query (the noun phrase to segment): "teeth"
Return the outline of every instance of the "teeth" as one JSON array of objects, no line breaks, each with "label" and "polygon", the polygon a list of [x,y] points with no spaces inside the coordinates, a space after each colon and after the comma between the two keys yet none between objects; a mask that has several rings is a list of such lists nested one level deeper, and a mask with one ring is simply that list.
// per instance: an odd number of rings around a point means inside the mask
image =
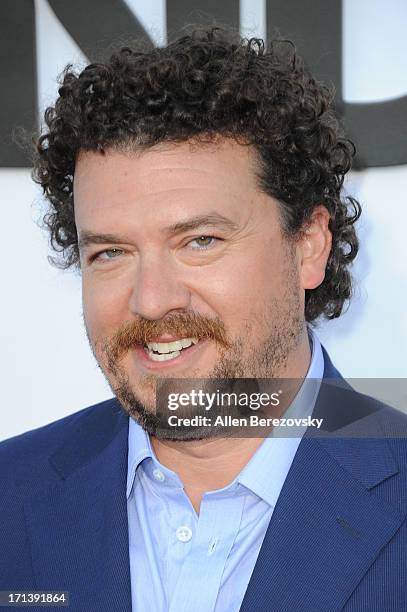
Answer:
[{"label": "teeth", "polygon": [[190,346],[194,343],[194,341],[193,339],[185,338],[186,339],[181,339],[180,342],[182,346],[182,348],[186,348]]},{"label": "teeth", "polygon": [[179,356],[180,355],[180,351],[170,352],[172,353],[158,354],[148,350],[146,350],[147,353],[150,359],[154,361],[165,361],[173,359]]},{"label": "teeth", "polygon": [[167,354],[175,352],[180,352],[184,348],[186,348],[198,342],[198,340],[194,338],[185,338],[174,342],[164,343],[150,342],[146,344],[149,354],[153,351],[160,354]]}]

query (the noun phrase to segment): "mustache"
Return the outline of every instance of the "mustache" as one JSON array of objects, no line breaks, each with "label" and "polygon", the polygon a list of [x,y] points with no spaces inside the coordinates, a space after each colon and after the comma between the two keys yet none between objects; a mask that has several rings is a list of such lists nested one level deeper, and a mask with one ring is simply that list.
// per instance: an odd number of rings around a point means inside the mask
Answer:
[{"label": "mustache", "polygon": [[230,344],[227,339],[224,323],[219,317],[208,317],[194,313],[175,313],[159,320],[150,320],[142,318],[123,324],[105,345],[104,349],[108,356],[110,363],[116,362],[127,352],[136,345],[143,345],[151,341],[158,336],[165,334],[201,339],[212,339],[225,348],[229,348]]}]

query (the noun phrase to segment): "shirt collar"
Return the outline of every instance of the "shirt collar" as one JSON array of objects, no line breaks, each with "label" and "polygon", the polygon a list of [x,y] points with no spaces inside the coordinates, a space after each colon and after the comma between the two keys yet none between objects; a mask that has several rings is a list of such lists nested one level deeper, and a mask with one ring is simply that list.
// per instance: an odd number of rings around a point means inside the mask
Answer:
[{"label": "shirt collar", "polygon": [[[237,482],[249,489],[270,504],[274,506],[291,465],[300,441],[304,427],[297,437],[279,437],[272,435],[266,438],[251,459],[230,486]],[[128,500],[132,489],[137,469],[143,460],[152,459],[144,463],[149,472],[159,469],[165,476],[166,484],[179,487],[183,485],[176,474],[161,464],[156,457],[148,434],[133,418],[129,417],[128,454],[128,463],[126,495]],[[305,416],[312,413],[319,390],[319,383],[315,385],[303,385],[292,404],[287,410],[285,415]],[[320,381],[323,377],[324,367],[324,361],[321,344],[312,329],[308,328],[311,351],[311,359],[309,368],[305,378]]]},{"label": "shirt collar", "polygon": [[127,487],[126,492],[127,498],[129,498],[133,484],[136,471],[141,462],[148,457],[153,458],[154,454],[149,437],[145,431],[133,418],[129,417],[128,453]]}]

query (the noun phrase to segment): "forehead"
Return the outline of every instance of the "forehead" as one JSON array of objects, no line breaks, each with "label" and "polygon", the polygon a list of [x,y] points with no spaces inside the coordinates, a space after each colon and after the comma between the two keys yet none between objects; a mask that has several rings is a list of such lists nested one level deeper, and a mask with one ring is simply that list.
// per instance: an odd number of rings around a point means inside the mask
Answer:
[{"label": "forehead", "polygon": [[75,169],[74,185],[75,219],[79,229],[107,221],[114,215],[117,220],[119,216],[124,223],[134,221],[134,214],[138,220],[170,223],[189,214],[204,214],[214,210],[239,218],[260,194],[256,177],[257,159],[252,147],[239,144],[229,139],[224,139],[214,143],[166,143],[141,151],[124,152],[108,148],[105,153],[97,152],[80,152]]}]

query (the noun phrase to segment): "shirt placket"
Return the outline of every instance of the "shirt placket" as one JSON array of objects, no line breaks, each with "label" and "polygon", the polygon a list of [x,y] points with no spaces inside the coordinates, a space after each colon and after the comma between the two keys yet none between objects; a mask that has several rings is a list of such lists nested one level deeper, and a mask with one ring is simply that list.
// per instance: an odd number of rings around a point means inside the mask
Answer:
[{"label": "shirt placket", "polygon": [[173,594],[169,602],[169,612],[214,612],[225,565],[241,525],[244,502],[244,495],[235,495],[231,492],[230,496],[210,494],[203,497],[199,517],[191,534],[187,542],[188,550],[183,561]]}]

